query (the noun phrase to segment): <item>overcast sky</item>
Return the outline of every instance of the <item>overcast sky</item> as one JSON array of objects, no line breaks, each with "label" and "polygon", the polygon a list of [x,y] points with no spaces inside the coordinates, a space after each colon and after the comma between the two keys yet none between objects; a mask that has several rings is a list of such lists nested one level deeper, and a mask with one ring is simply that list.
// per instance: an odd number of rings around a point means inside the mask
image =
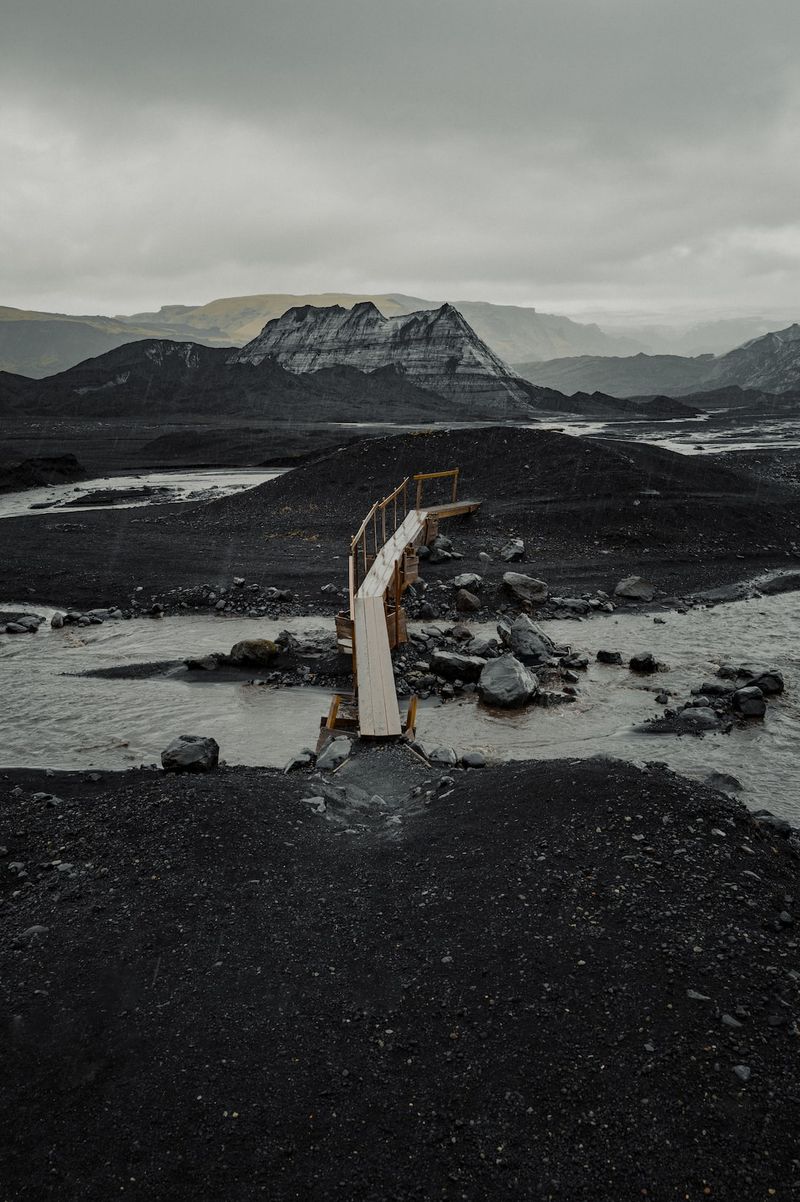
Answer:
[{"label": "overcast sky", "polygon": [[254,292],[396,291],[437,299],[483,299],[567,313],[775,313],[800,318],[800,2],[794,0],[361,0],[5,0],[0,21],[0,304],[72,312],[125,312]]}]

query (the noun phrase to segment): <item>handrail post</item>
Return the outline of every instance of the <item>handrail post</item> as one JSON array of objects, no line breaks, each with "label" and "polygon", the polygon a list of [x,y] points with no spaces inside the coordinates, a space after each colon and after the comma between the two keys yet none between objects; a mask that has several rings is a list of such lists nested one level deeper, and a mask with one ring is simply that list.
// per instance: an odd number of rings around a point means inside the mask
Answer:
[{"label": "handrail post", "polygon": [[421,509],[422,494],[423,486],[423,481],[421,478],[417,480],[416,501],[416,508]]},{"label": "handrail post", "polygon": [[455,469],[453,476],[452,493],[452,502],[455,503],[457,498],[458,479],[459,475],[459,469]]}]

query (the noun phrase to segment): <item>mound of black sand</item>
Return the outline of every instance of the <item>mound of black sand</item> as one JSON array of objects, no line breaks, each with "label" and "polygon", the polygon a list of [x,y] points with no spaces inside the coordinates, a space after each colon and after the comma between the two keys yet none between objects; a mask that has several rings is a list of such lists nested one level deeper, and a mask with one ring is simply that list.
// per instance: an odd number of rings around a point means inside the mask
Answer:
[{"label": "mound of black sand", "polygon": [[757,825],[737,802],[660,770],[643,771],[615,762],[560,762],[458,772],[448,795],[412,813],[399,804],[392,826],[334,825],[302,800],[317,792],[313,779],[261,770],[226,770],[202,779],[143,772],[103,775],[8,773],[0,783],[0,978],[4,1039],[0,1095],[0,1179],[5,1200],[210,1199],[568,1199],[572,1202],[618,1202],[622,1199],[788,1199],[798,1189],[796,1029],[800,956],[795,926],[797,855],[792,841]]},{"label": "mound of black sand", "polygon": [[73,454],[63,454],[44,457],[32,457],[16,461],[0,461],[0,492],[17,491],[29,488],[68,482],[85,478],[85,471]]},{"label": "mound of black sand", "polygon": [[[407,474],[459,466],[463,472],[459,495],[483,499],[482,511],[474,519],[450,522],[446,529],[464,555],[462,570],[484,570],[476,558],[482,549],[494,556],[509,536],[523,536],[532,571],[559,592],[599,587],[611,591],[622,575],[641,574],[670,592],[687,592],[737,579],[757,569],[782,565],[800,540],[800,500],[795,490],[692,457],[638,443],[572,437],[552,432],[500,426],[398,435],[360,442],[325,455],[251,491],[209,503],[81,515],[76,529],[46,518],[6,520],[0,524],[0,595],[18,595],[26,585],[36,600],[65,604],[123,604],[140,585],[145,598],[183,585],[228,584],[234,574],[318,600],[320,587],[330,581],[346,586],[346,557],[350,539],[374,500],[386,494]],[[432,502],[446,495],[446,486],[425,492]],[[490,569],[498,578],[503,564]]]}]

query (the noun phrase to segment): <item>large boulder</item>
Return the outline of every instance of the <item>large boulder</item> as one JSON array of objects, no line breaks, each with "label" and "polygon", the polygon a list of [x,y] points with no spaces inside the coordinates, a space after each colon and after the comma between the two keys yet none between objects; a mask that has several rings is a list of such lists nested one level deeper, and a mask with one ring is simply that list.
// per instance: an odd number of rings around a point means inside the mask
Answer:
[{"label": "large boulder", "polygon": [[642,674],[651,674],[657,672],[659,668],[659,663],[651,652],[637,653],[629,659],[629,666],[631,671]]},{"label": "large boulder", "polygon": [[174,739],[162,753],[161,758],[162,766],[165,772],[209,772],[217,767],[219,758],[219,747],[215,739],[206,736],[182,735]]},{"label": "large boulder", "polygon": [[518,538],[513,538],[500,550],[500,558],[505,562],[513,562],[521,560],[524,556],[525,552],[525,546],[523,540]]},{"label": "large boulder", "polygon": [[278,654],[278,647],[274,641],[267,639],[247,639],[236,643],[231,649],[229,656],[230,661],[235,664],[262,667],[268,667],[273,664]]},{"label": "large boulder", "polygon": [[777,695],[783,693],[785,686],[784,678],[781,672],[776,669],[768,669],[747,678],[747,687],[754,687],[760,689],[763,695]]},{"label": "large boulder", "polygon": [[525,664],[538,665],[548,663],[555,651],[555,647],[552,641],[528,616],[523,614],[514,621],[507,633],[508,642],[513,653]]},{"label": "large boulder", "polygon": [[332,739],[318,756],[316,762],[316,767],[321,770],[332,770],[338,767],[349,757],[352,749],[351,740],[345,736],[337,736]]},{"label": "large boulder", "polygon": [[538,681],[525,665],[510,652],[486,663],[481,673],[478,685],[478,691],[485,704],[506,708],[523,706],[537,693]]},{"label": "large boulder", "polygon": [[619,581],[614,590],[614,595],[621,598],[648,602],[654,599],[655,593],[655,586],[639,576],[634,575]]},{"label": "large boulder", "polygon": [[455,600],[455,606],[458,611],[463,613],[478,612],[481,608],[482,604],[480,598],[463,587],[457,593]]},{"label": "large boulder", "polygon": [[735,691],[732,698],[733,708],[744,716],[749,717],[763,717],[766,711],[766,704],[761,688],[753,686],[746,686]]},{"label": "large boulder", "polygon": [[458,589],[467,589],[471,590],[482,587],[483,579],[479,574],[470,572],[457,575],[453,580],[453,585]]},{"label": "large boulder", "polygon": [[505,572],[502,581],[504,589],[517,600],[526,604],[536,605],[541,604],[547,600],[548,592],[548,587],[546,583],[522,573],[512,572]]},{"label": "large boulder", "polygon": [[442,650],[435,650],[430,657],[430,667],[432,672],[439,676],[449,680],[477,681],[486,663],[485,659],[479,656],[466,655]]}]

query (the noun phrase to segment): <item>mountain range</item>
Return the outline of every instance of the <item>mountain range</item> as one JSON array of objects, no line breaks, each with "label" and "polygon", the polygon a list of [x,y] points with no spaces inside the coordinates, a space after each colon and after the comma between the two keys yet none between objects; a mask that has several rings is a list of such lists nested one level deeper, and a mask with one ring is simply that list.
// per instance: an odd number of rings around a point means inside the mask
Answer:
[{"label": "mountain range", "polygon": [[778,394],[800,387],[800,326],[796,323],[784,329],[753,339],[721,356],[705,355],[694,357],[637,354],[633,356],[583,356],[558,358],[543,362],[522,362],[515,365],[518,373],[533,383],[567,393],[599,390],[611,396],[624,397],[664,394],[672,396],[686,396],[695,393],[734,385]]},{"label": "mountain range", "polygon": [[[12,416],[52,415],[74,419],[159,419],[213,416],[226,420],[244,418],[286,422],[534,420],[545,413],[609,417],[639,415],[642,406],[597,395],[567,398],[555,391],[533,385],[512,371],[477,335],[460,312],[450,305],[409,315],[384,316],[368,301],[352,308],[300,306],[267,323],[258,336],[236,351],[165,339],[145,339],[131,342],[42,380],[0,371],[0,413]],[[665,397],[647,409],[654,416],[687,415],[693,411]]]}]

